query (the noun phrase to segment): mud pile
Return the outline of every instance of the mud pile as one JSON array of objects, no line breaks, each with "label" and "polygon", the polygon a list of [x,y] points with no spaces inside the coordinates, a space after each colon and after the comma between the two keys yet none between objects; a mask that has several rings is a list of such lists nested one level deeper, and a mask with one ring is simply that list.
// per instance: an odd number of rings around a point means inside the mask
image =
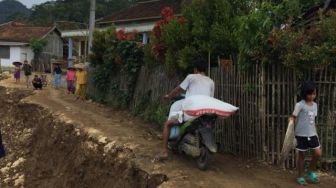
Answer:
[{"label": "mud pile", "polygon": [[2,88],[0,88],[0,126],[3,136],[5,147],[7,152],[7,156],[0,160],[0,187],[46,187],[50,188],[57,187],[69,187],[73,188],[78,187],[82,188],[89,187],[95,188],[110,187],[156,187],[167,180],[166,176],[161,174],[150,174],[138,168],[133,161],[134,155],[131,150],[114,142],[110,142],[105,138],[96,139],[90,136],[78,128],[71,122],[65,122],[56,115],[36,105],[24,103],[21,99],[30,94],[26,92]]}]

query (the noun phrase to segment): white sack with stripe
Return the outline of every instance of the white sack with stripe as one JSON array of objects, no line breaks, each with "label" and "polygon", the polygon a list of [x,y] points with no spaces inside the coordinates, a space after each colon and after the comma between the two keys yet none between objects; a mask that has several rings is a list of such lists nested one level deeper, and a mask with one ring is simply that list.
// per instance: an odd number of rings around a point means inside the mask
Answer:
[{"label": "white sack with stripe", "polygon": [[204,114],[212,113],[224,118],[229,117],[235,113],[239,108],[232,105],[219,100],[212,97],[197,95],[193,96],[191,96],[185,99],[182,105],[183,112],[187,115],[189,116],[196,117],[202,116]]}]

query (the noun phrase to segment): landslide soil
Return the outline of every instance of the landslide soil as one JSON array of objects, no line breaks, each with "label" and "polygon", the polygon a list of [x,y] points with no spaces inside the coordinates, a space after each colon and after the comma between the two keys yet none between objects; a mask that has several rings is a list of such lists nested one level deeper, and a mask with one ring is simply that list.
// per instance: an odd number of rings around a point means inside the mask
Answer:
[{"label": "landslide soil", "polygon": [[127,148],[108,141],[106,138],[99,140],[90,136],[77,127],[70,121],[67,122],[58,115],[51,114],[49,111],[35,104],[28,104],[19,100],[26,96],[30,93],[29,92],[0,88],[0,100],[1,110],[0,115],[1,119],[0,124],[8,155],[0,163],[1,174],[0,187],[44,187],[48,188],[55,187],[59,188],[68,187],[74,188],[95,187],[156,187],[166,180],[166,176],[159,174],[150,174],[138,168],[133,160],[134,154]]},{"label": "landslide soil", "polygon": [[[5,159],[0,161],[0,168],[9,167],[8,177],[12,180],[5,186],[20,183],[20,177],[24,176],[25,187],[148,187],[154,186],[167,187],[214,187],[243,188],[282,187],[286,188],[297,187],[295,181],[296,173],[290,170],[284,170],[256,160],[246,160],[230,155],[219,154],[214,157],[213,165],[208,170],[204,172],[197,169],[193,160],[185,156],[171,155],[169,161],[162,163],[156,163],[152,161],[154,155],[160,150],[161,144],[159,132],[155,126],[145,123],[141,120],[133,117],[125,111],[114,110],[89,101],[76,101],[72,95],[67,95],[64,90],[55,90],[50,88],[40,91],[35,91],[30,95],[28,90],[21,84],[15,84],[10,80],[1,81],[1,85],[8,89],[0,89],[1,107],[5,102],[8,109],[12,109],[11,113],[7,113],[1,108],[1,117],[5,117],[9,120],[2,120],[0,127],[4,134],[5,143],[8,148],[9,154]],[[325,173],[320,173],[321,181],[320,185],[309,185],[309,187],[335,187],[336,183],[335,178]],[[24,159],[20,167],[12,168],[14,162],[20,162],[20,158]],[[1,182],[3,183],[3,177],[0,171]],[[11,97],[6,94],[10,90]],[[15,91],[9,88],[17,88]]]}]

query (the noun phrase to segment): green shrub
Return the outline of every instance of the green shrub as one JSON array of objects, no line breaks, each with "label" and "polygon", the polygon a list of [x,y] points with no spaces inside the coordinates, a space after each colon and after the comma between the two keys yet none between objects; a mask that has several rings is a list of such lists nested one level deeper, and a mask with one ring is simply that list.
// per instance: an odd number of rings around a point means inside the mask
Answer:
[{"label": "green shrub", "polygon": [[[139,71],[143,63],[143,59],[144,57],[142,45],[137,42],[133,32],[128,35],[123,30],[116,32],[115,28],[112,27],[104,31],[95,31],[91,58],[91,64],[94,69],[93,74],[93,81],[96,87],[103,95],[102,100],[113,106],[126,107],[132,99]],[[117,83],[112,82],[114,76],[121,73],[122,72],[127,79],[127,91],[122,91]],[[107,94],[112,95],[113,96],[107,96]]]}]

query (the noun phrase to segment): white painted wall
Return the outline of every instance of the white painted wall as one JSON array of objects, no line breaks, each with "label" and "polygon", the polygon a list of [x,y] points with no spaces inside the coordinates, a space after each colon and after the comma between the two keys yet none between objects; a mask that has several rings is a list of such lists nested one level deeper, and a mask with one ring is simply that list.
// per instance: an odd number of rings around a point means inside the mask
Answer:
[{"label": "white painted wall", "polygon": [[15,61],[18,61],[23,62],[25,60],[26,56],[26,55],[23,54],[27,54],[27,58],[27,59],[30,63],[33,58],[33,53],[31,49],[29,47],[25,46],[11,46],[10,49],[10,58],[8,59],[0,59],[1,63],[1,66],[14,66],[11,64]]},{"label": "white painted wall", "polygon": [[12,66],[12,63],[15,61],[20,61],[20,56],[21,48],[19,47],[10,47],[10,58],[8,59],[1,59],[1,65],[4,66]]},{"label": "white painted wall", "polygon": [[[123,24],[119,24],[116,26],[116,30],[121,30],[121,29],[125,30],[126,33],[131,32],[132,32],[135,30],[139,33],[144,33],[150,32],[152,31],[155,25],[155,22],[148,22],[146,23],[139,23]],[[72,30],[62,31],[62,38],[84,37],[87,37],[89,32],[85,29],[81,29],[83,30]],[[103,31],[107,29],[108,27],[106,28],[98,28],[95,30],[102,31]]]},{"label": "white painted wall", "polygon": [[30,47],[26,46],[25,47],[21,47],[20,58],[21,62],[23,62],[25,60],[27,60],[30,64],[33,59],[34,58],[34,54]]}]

